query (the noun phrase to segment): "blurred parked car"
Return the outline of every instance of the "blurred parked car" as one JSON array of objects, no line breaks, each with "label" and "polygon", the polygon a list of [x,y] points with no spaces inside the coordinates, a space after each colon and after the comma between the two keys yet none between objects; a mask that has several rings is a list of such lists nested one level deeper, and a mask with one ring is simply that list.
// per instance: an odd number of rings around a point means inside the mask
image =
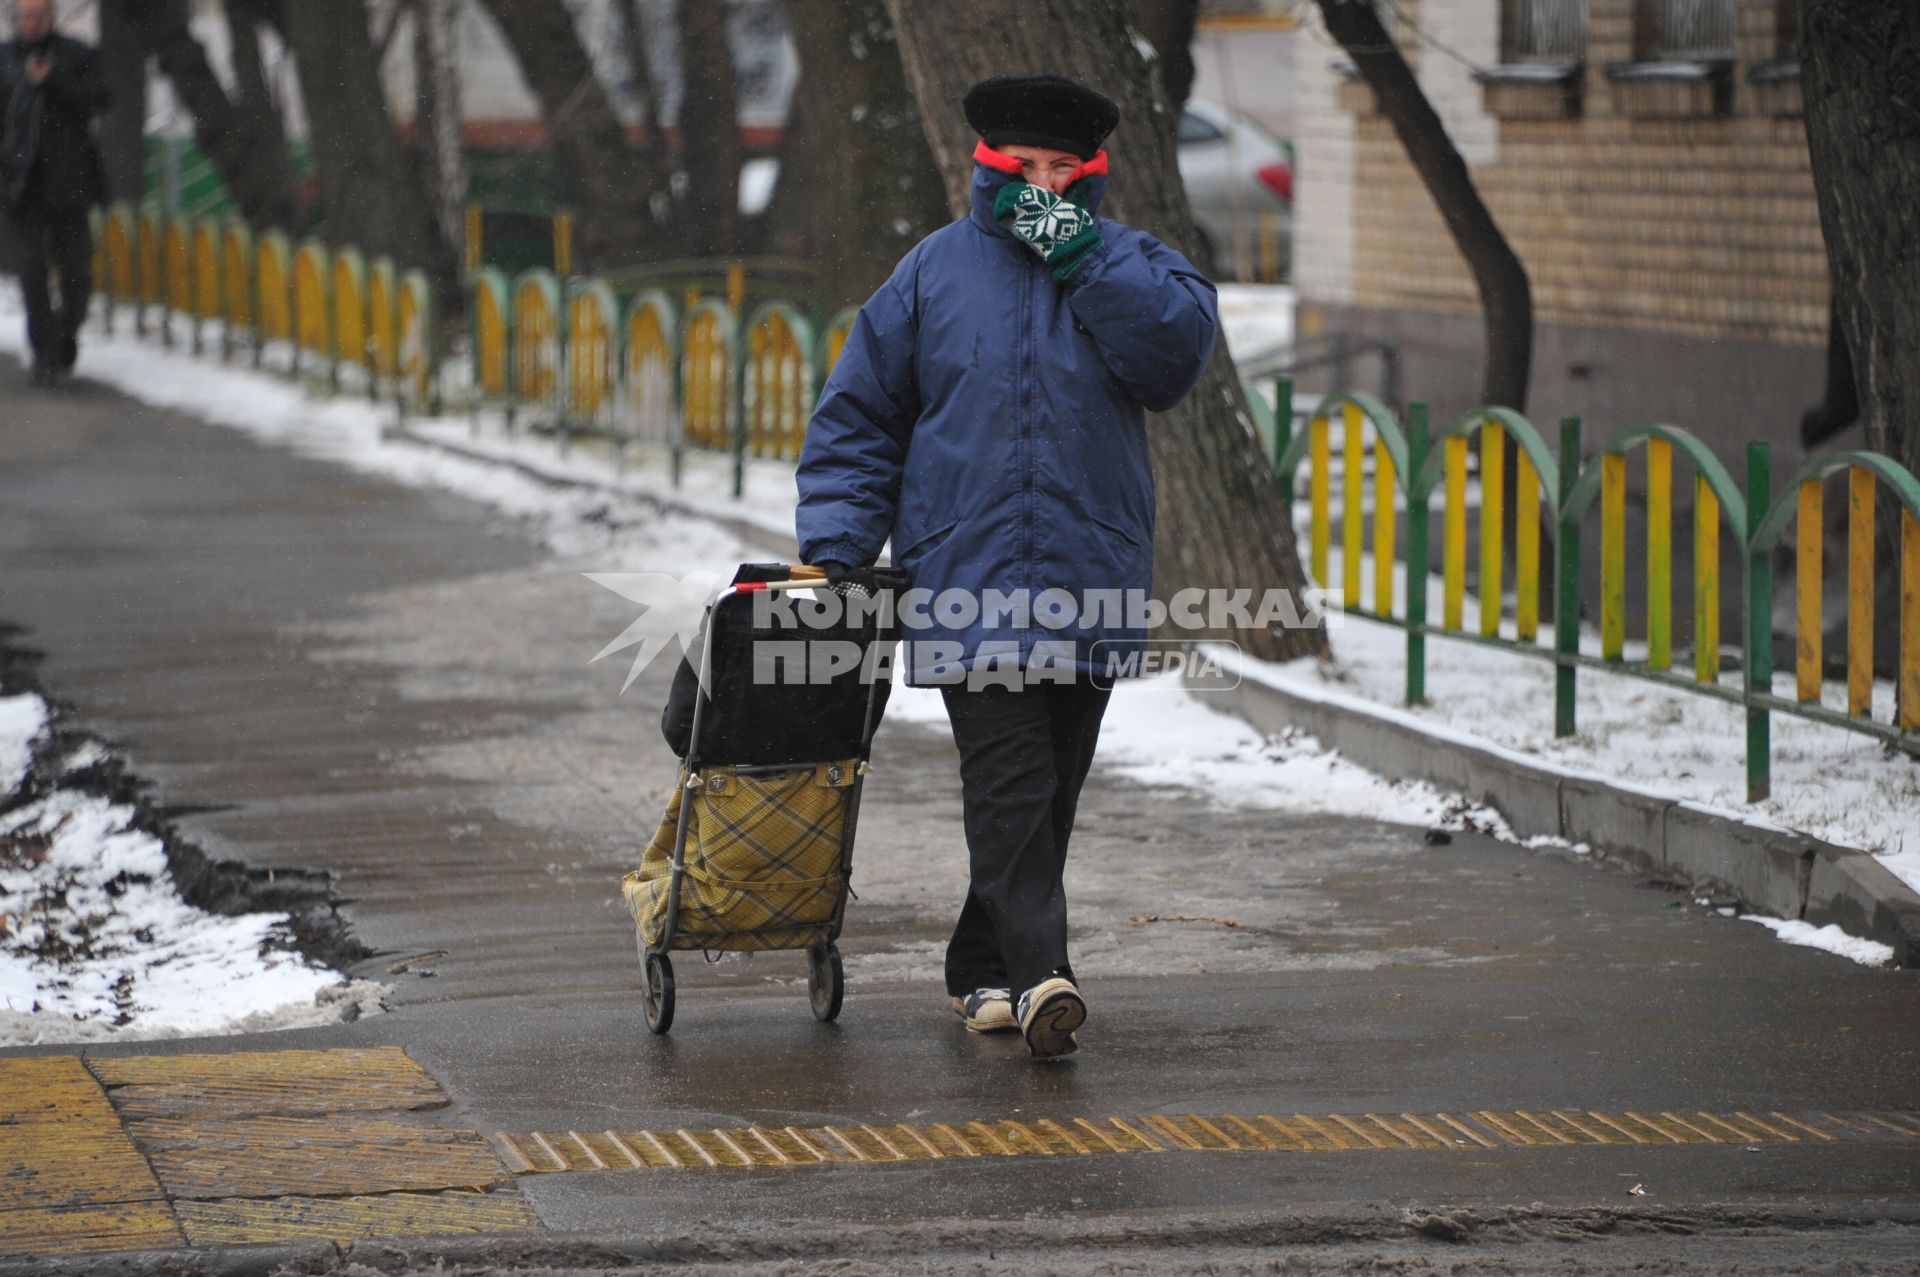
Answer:
[{"label": "blurred parked car", "polygon": [[1293,162],[1288,146],[1253,120],[1218,103],[1190,98],[1178,124],[1177,160],[1209,264],[1200,263],[1217,280],[1279,282],[1289,278]]}]

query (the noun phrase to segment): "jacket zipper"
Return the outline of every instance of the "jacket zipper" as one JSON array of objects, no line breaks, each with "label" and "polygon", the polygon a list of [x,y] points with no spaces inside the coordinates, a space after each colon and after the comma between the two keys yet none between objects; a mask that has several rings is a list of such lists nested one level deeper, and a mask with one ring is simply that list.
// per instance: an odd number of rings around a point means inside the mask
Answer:
[{"label": "jacket zipper", "polygon": [[[1034,434],[1031,412],[1031,397],[1037,359],[1033,349],[1035,325],[1033,311],[1035,258],[1016,244],[1026,262],[1022,278],[1021,307],[1020,378],[1018,383],[1020,399],[1019,417],[1022,458],[1022,515],[1024,588],[1031,607],[1034,580],[1035,506],[1033,494]],[[1035,637],[1032,618],[1029,614],[1021,640],[1020,663],[1023,668],[1032,660]]]}]

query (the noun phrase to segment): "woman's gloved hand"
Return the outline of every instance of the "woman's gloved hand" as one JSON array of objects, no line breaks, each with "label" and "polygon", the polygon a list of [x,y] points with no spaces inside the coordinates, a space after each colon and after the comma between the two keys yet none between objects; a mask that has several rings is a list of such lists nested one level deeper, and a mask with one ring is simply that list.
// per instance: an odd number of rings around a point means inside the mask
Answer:
[{"label": "woman's gloved hand", "polygon": [[995,200],[995,217],[1051,267],[1055,281],[1063,280],[1086,254],[1101,242],[1096,220],[1090,212],[1052,192],[1023,181],[1012,181],[1002,188]]},{"label": "woman's gloved hand", "polygon": [[812,565],[823,569],[829,587],[844,596],[857,589],[872,596],[887,590],[907,588],[908,578],[905,573],[897,569],[868,566],[858,567],[831,560],[823,560]]}]

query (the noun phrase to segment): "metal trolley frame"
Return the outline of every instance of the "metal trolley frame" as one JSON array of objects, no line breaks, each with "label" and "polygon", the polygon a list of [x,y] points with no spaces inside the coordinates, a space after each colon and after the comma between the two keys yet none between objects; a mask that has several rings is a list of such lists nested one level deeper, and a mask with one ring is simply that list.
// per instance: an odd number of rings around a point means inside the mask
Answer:
[{"label": "metal trolley frame", "polygon": [[[709,694],[715,637],[722,629],[722,610],[730,604],[740,607],[753,592],[828,588],[822,570],[801,565],[785,580],[734,582],[715,598],[708,616],[698,671],[700,692],[696,695],[669,879],[666,920],[658,946],[649,947],[637,922],[636,937],[644,979],[644,1006],[648,1026],[656,1035],[669,1032],[675,1013],[675,979],[669,954],[684,937],[679,928],[680,899],[685,871],[685,853],[693,806],[692,795],[703,783],[698,771],[704,759],[702,731]],[[841,886],[830,922],[809,928],[813,934],[807,946],[809,1000],[815,1018],[823,1022],[835,1021],[843,1005],[845,986],[843,965],[836,942],[841,931],[850,890],[852,858],[863,781],[868,771],[880,677],[866,678],[865,707],[839,847]],[[772,775],[812,769],[840,758],[753,765],[734,765],[738,774]],[[697,936],[705,942],[754,933],[749,930]],[[774,929],[789,931],[798,929],[784,922]],[[865,673],[868,662],[863,658],[860,668]],[[705,947],[683,943],[682,948]]]}]

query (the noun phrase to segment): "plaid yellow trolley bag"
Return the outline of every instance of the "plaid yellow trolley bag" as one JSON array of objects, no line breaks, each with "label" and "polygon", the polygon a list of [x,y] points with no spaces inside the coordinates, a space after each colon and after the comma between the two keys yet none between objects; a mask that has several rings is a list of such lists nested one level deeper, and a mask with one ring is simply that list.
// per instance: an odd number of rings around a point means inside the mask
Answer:
[{"label": "plaid yellow trolley bag", "polygon": [[[621,889],[636,923],[648,1024],[655,1033],[669,1032],[676,1007],[671,951],[806,950],[812,1011],[823,1022],[837,1018],[844,998],[844,973],[836,942],[844,919],[861,784],[891,684],[878,665],[898,635],[864,592],[827,597],[824,576],[818,568],[748,564],[707,609],[697,665],[682,661],[663,718],[663,733],[683,760],[674,792],[638,870],[625,875]],[[788,591],[821,591],[787,600],[772,597]],[[882,574],[890,589],[905,578]]]}]

